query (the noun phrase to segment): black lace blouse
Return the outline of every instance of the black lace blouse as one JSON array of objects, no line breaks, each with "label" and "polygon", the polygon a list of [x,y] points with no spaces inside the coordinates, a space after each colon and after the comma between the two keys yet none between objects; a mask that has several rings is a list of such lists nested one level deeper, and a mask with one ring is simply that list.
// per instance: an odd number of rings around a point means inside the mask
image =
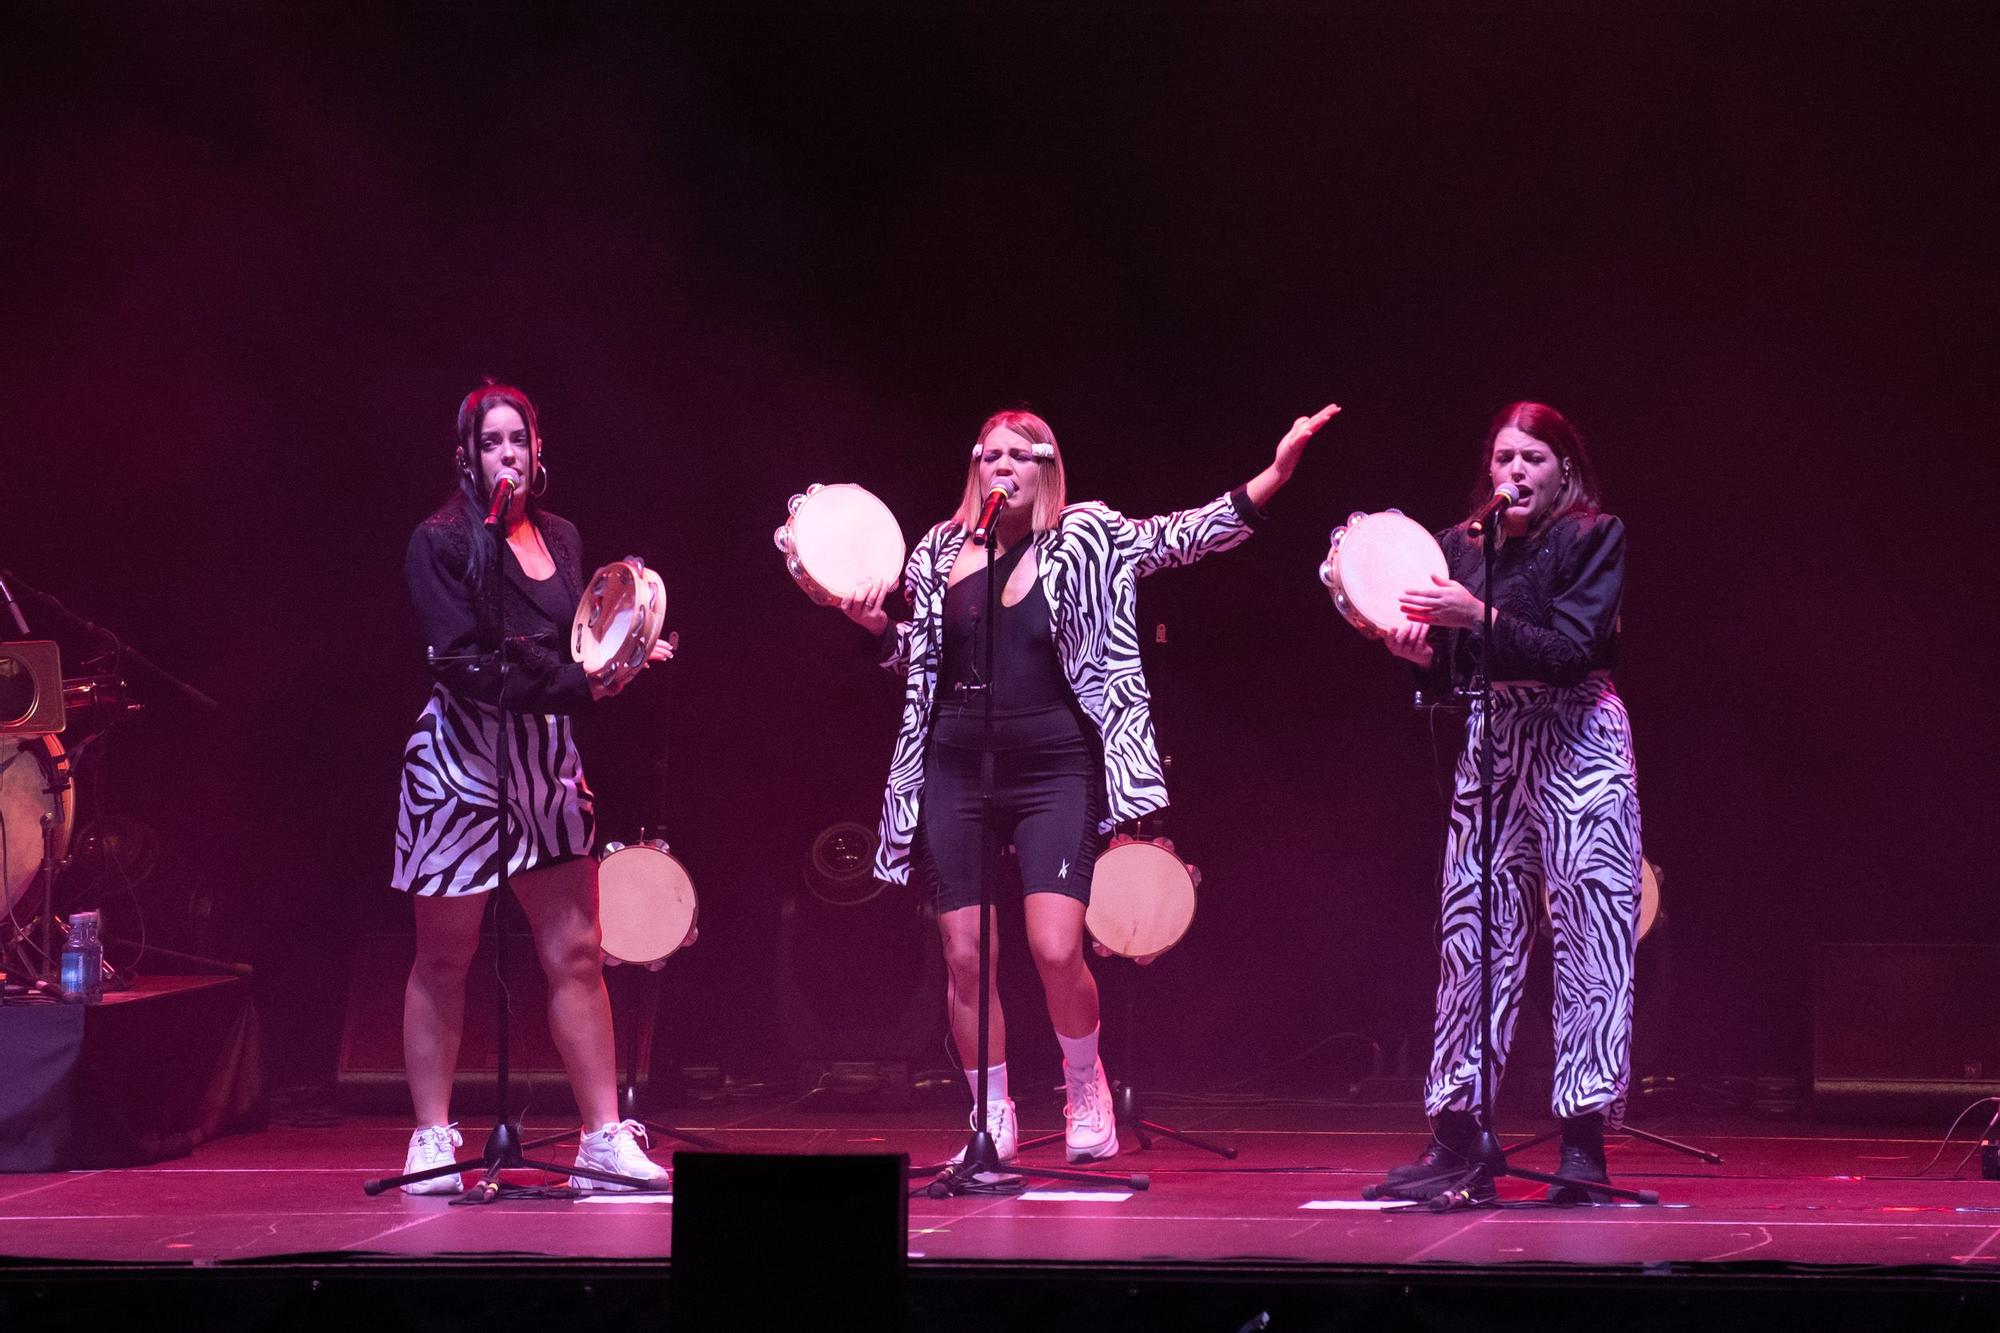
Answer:
[{"label": "black lace blouse", "polygon": [[[528,580],[509,550],[493,551],[496,542],[465,503],[455,497],[415,529],[406,552],[405,578],[424,641],[433,653],[432,675],[456,694],[491,704],[500,700],[500,679],[490,652],[497,634],[488,580],[497,575],[505,579],[507,649],[506,710],[523,713],[571,714],[593,701],[583,669],[569,657],[570,618],[581,597],[581,548],[576,528],[566,520],[544,511],[533,517],[556,564],[549,580]],[[475,542],[488,544],[475,569]]]},{"label": "black lace blouse", "polygon": [[[1612,668],[1625,574],[1625,536],[1621,520],[1603,513],[1560,517],[1532,540],[1512,539],[1502,542],[1495,557],[1496,618],[1491,680],[1532,680],[1558,685],[1576,684],[1591,673]],[[1431,670],[1421,673],[1426,692],[1468,684],[1474,676],[1481,632],[1434,629],[1429,637],[1436,654]],[[1457,526],[1436,534],[1447,558],[1451,577],[1486,601],[1481,543]]]}]

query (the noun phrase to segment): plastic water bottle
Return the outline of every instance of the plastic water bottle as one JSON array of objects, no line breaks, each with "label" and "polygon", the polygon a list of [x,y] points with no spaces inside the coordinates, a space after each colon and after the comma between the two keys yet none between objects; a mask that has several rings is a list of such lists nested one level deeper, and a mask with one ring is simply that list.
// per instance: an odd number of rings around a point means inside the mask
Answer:
[{"label": "plastic water bottle", "polygon": [[68,920],[66,943],[60,957],[60,981],[61,999],[67,1003],[97,1004],[101,1002],[103,986],[102,971],[103,959],[99,915],[96,911],[73,912]]}]

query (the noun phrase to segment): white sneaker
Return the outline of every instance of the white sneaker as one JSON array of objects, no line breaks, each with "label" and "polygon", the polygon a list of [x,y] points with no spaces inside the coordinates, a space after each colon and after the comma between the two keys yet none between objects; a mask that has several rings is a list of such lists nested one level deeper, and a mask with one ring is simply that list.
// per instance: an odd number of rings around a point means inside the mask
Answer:
[{"label": "white sneaker", "polygon": [[[463,1139],[455,1124],[421,1127],[413,1133],[406,1154],[404,1175],[445,1165],[455,1160],[457,1148],[462,1147]],[[464,1188],[461,1175],[453,1172],[426,1180],[401,1185],[402,1191],[409,1194],[461,1194]]]},{"label": "white sneaker", "polygon": [[[647,1140],[646,1130],[640,1122],[628,1119],[621,1122],[608,1123],[598,1130],[585,1133],[581,1137],[574,1165],[633,1178],[648,1183],[664,1181],[670,1176],[668,1170],[649,1158],[640,1143]],[[620,1191],[635,1188],[573,1175],[569,1182],[574,1189]]]},{"label": "white sneaker", "polygon": [[[1015,1105],[1010,1098],[989,1099],[987,1105],[987,1132],[994,1141],[997,1159],[1003,1162],[1013,1158],[1018,1150],[1018,1120]],[[962,1147],[950,1160],[953,1165],[963,1161],[966,1149]],[[977,1108],[968,1118],[969,1127],[976,1126]]]},{"label": "white sneaker", "polygon": [[1066,1157],[1072,1163],[1109,1159],[1119,1152],[1114,1107],[1106,1075],[1100,1059],[1087,1079],[1078,1080],[1065,1068],[1067,1103],[1064,1112],[1066,1122],[1065,1135]]}]

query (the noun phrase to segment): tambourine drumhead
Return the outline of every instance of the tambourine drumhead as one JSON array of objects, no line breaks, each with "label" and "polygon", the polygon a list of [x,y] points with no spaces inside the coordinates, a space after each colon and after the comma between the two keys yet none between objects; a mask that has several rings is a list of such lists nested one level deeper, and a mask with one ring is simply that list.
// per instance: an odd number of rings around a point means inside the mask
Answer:
[{"label": "tambourine drumhead", "polygon": [[1090,899],[1086,913],[1086,925],[1094,940],[1113,953],[1129,958],[1150,958],[1175,946],[1190,927],[1196,903],[1195,883],[1187,866],[1171,850],[1150,841],[1127,841],[1107,849],[1097,860],[1092,874]]},{"label": "tambourine drumhead", "polygon": [[1411,589],[1432,587],[1432,575],[1447,576],[1449,566],[1435,538],[1419,524],[1394,510],[1351,516],[1347,525],[1335,531],[1329,555],[1320,572],[1343,616],[1364,632],[1378,637],[1412,624],[1400,609],[1402,594]]},{"label": "tambourine drumhead", "polygon": [[636,557],[604,565],[594,575],[581,598],[572,626],[572,656],[591,677],[630,676],[643,668],[663,623],[667,597],[662,579]]},{"label": "tambourine drumhead", "polygon": [[680,948],[696,921],[697,907],[693,883],[679,860],[654,843],[619,847],[603,857],[599,866],[599,906],[602,952],[614,960],[642,965],[660,962]]},{"label": "tambourine drumhead", "polygon": [[795,500],[789,521],[774,536],[775,543],[788,554],[788,568],[807,593],[824,604],[837,603],[871,581],[896,581],[902,574],[906,551],[900,525],[884,503],[859,485],[839,484],[813,487]]},{"label": "tambourine drumhead", "polygon": [[1637,939],[1643,939],[1655,925],[1660,911],[1660,884],[1658,868],[1648,860],[1641,858],[1641,887],[1640,910]]},{"label": "tambourine drumhead", "polygon": [[74,788],[65,786],[58,797],[49,795],[50,779],[64,764],[64,750],[55,734],[0,738],[0,900],[0,910],[10,910],[35,881],[45,856],[43,817],[57,814],[55,855],[60,859],[66,851],[73,819]]}]

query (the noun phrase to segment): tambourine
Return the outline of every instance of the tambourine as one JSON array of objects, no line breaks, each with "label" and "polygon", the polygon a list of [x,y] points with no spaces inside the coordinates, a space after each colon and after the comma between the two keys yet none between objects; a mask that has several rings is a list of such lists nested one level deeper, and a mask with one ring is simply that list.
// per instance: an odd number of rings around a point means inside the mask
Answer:
[{"label": "tambourine", "polygon": [[1113,838],[1093,869],[1085,923],[1100,955],[1128,957],[1142,964],[1151,962],[1177,944],[1192,924],[1201,870],[1180,860],[1170,839],[1135,839],[1121,834]]},{"label": "tambourine", "polygon": [[598,874],[600,946],[606,964],[631,963],[659,971],[666,959],[688,942],[697,922],[697,901],[691,878],[664,841],[655,839],[631,844],[607,843],[599,856]]},{"label": "tambourine", "polygon": [[893,583],[901,577],[907,552],[899,523],[885,504],[866,489],[854,484],[814,485],[789,500],[789,519],[773,533],[774,544],[785,555],[786,569],[812,600],[821,605],[836,605],[872,582]]},{"label": "tambourine", "polygon": [[644,668],[661,632],[667,601],[663,580],[638,557],[634,556],[602,566],[588,584],[573,619],[571,654],[595,684],[620,688]]},{"label": "tambourine", "polygon": [[1329,590],[1336,609],[1361,633],[1377,638],[1414,625],[1399,607],[1405,591],[1432,587],[1432,575],[1447,577],[1450,568],[1442,550],[1431,533],[1396,509],[1351,514],[1346,524],[1331,531],[1329,554],[1319,568],[1320,579]]}]

